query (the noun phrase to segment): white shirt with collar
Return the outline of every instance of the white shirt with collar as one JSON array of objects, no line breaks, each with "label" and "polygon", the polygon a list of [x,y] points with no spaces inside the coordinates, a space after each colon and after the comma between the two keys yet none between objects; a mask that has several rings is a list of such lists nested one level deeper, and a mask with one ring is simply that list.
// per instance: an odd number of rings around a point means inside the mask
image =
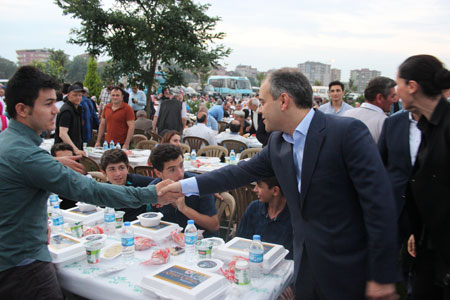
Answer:
[{"label": "white shirt with collar", "polygon": [[195,125],[184,130],[184,136],[190,136],[199,137],[204,139],[208,141],[209,145],[217,145],[215,134],[215,132],[211,129],[207,127],[204,123],[199,123]]},{"label": "white shirt with collar", "polygon": [[417,127],[417,121],[413,119],[411,112],[409,114],[409,142],[410,150],[411,164],[413,167],[417,156],[417,154],[421,141],[421,132]]},{"label": "white shirt with collar", "polygon": [[387,117],[381,108],[375,105],[366,102],[361,105],[361,107],[346,111],[341,115],[344,117],[351,117],[359,120],[363,122],[368,128],[370,132],[376,143],[378,142],[384,122]]},{"label": "white shirt with collar", "polygon": [[225,140],[236,140],[245,143],[248,147],[247,139],[237,133],[229,132],[229,129],[226,129],[228,130],[220,133],[221,134],[216,135],[216,139],[217,143],[220,143]]}]

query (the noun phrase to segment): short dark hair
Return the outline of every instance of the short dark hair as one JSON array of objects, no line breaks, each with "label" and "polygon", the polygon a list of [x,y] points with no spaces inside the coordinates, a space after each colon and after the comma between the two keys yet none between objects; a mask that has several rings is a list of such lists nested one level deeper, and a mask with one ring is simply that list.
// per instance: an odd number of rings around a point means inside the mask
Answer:
[{"label": "short dark hair", "polygon": [[183,157],[183,153],[181,149],[181,148],[171,144],[159,144],[158,146],[151,151],[150,159],[152,164],[154,168],[161,172],[164,170],[164,164],[167,162],[178,159],[180,156]]},{"label": "short dark hair", "polygon": [[234,120],[233,121],[229,123],[229,127],[231,132],[237,133],[239,132],[241,127],[240,123],[238,124],[235,122],[239,122]]},{"label": "short dark hair", "polygon": [[19,103],[22,103],[33,108],[36,100],[39,96],[39,92],[44,89],[51,89],[58,90],[60,87],[59,83],[53,78],[34,67],[30,66],[23,66],[18,69],[8,82],[5,93],[6,98],[7,112],[11,118],[15,118],[17,114],[15,106]]},{"label": "short dark hair", "polygon": [[129,164],[129,161],[127,156],[125,152],[119,149],[112,149],[105,151],[101,158],[100,162],[100,166],[103,171],[105,171],[109,164],[125,163],[125,164],[128,168]]},{"label": "short dark hair", "polygon": [[377,95],[380,94],[385,98],[391,93],[391,89],[396,86],[396,82],[393,80],[389,78],[381,76],[374,78],[370,80],[364,92],[364,96],[367,101],[371,102],[375,100]]},{"label": "short dark hair", "polygon": [[123,96],[124,94],[124,90],[117,86],[113,86],[115,87],[112,87],[111,91],[116,90],[120,91]]},{"label": "short dark hair", "polygon": [[328,86],[330,90],[332,88],[330,87],[337,85],[341,86],[342,91],[344,91],[345,90],[344,85],[343,83],[337,80],[335,81],[330,82]]},{"label": "short dark hair", "polygon": [[269,75],[268,81],[270,88],[270,94],[274,100],[278,99],[282,93],[288,94],[294,101],[295,105],[299,108],[312,108],[312,102],[313,94],[311,85],[306,77],[302,73],[295,69],[289,68],[284,68],[276,71]]},{"label": "short dark hair", "polygon": [[[204,123],[206,120],[208,114],[203,112],[198,112],[197,117],[197,122],[200,123]],[[199,116],[200,114],[200,118]]]},{"label": "short dark hair", "polygon": [[270,178],[265,178],[258,181],[258,183],[263,182],[267,184],[269,188],[270,189],[271,189],[276,186],[280,188],[280,191],[282,195],[283,193],[281,187],[276,177],[268,177]]},{"label": "short dark hair", "polygon": [[71,145],[66,143],[57,143],[52,146],[50,151],[52,156],[54,157],[56,156],[56,152],[61,151],[71,151],[74,156],[75,154]]},{"label": "short dark hair", "polygon": [[442,90],[450,88],[450,73],[436,57],[429,55],[417,55],[407,58],[399,67],[399,77],[408,81],[413,80],[417,82],[421,88],[423,94],[431,97],[436,96],[442,93]]}]

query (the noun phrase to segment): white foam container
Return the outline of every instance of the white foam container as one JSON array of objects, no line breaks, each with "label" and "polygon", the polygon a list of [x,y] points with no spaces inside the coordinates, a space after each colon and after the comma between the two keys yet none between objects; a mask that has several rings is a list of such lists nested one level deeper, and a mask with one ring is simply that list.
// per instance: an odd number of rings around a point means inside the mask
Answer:
[{"label": "white foam container", "polygon": [[195,262],[195,268],[200,271],[202,272],[206,272],[219,273],[224,264],[223,261],[222,261],[218,259],[209,258],[205,259],[202,259]]},{"label": "white foam container", "polygon": [[93,226],[99,223],[102,223],[104,219],[104,209],[97,207],[95,212],[91,211],[85,212],[80,211],[78,207],[74,207],[66,210],[61,210],[64,220],[65,223],[75,222],[82,221],[84,226],[85,225]]},{"label": "white foam container", "polygon": [[[155,271],[153,271],[142,278],[140,285],[143,289],[151,292],[164,299],[180,300],[208,300],[223,299],[228,285],[225,278],[221,275],[203,271],[200,271],[182,264],[174,263],[170,263],[159,268]],[[174,268],[185,274],[186,281],[181,280],[178,282],[171,281],[166,278],[157,277],[157,274],[166,273],[170,268]],[[195,276],[199,276],[205,280],[193,287],[188,287],[182,283],[184,282],[189,281],[195,281]]]},{"label": "white foam container", "polygon": [[170,235],[170,232],[180,227],[179,226],[178,224],[164,221],[161,221],[159,225],[154,227],[146,227],[142,226],[139,220],[136,220],[130,223],[135,233],[135,235],[139,234],[150,238],[156,241],[160,241],[166,238]]},{"label": "white foam container", "polygon": [[[213,257],[229,262],[231,261],[233,256],[241,256],[247,258],[250,256],[248,250],[252,241],[253,240],[236,237],[231,240],[225,244],[218,247],[213,253]],[[262,244],[266,247],[271,249],[264,254],[263,263],[263,268],[265,273],[270,272],[276,265],[282,261],[289,252],[288,250],[281,245],[263,242]]]},{"label": "white foam container", "polygon": [[[53,262],[58,268],[71,263],[85,259],[86,256],[85,249],[81,240],[66,234],[56,234],[51,236],[51,241],[48,247]],[[63,242],[60,246],[56,246],[53,242],[55,238]]]}]

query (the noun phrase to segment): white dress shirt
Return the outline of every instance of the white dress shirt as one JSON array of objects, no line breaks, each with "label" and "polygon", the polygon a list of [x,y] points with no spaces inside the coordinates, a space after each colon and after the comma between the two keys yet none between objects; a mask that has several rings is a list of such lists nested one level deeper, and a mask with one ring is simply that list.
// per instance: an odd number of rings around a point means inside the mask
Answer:
[{"label": "white dress shirt", "polygon": [[411,164],[414,165],[419,147],[421,142],[421,131],[417,128],[417,124],[418,122],[412,118],[412,114],[410,112],[409,115],[409,121],[410,119],[409,128],[409,142],[410,150]]},{"label": "white dress shirt", "polygon": [[217,145],[216,139],[215,136],[215,132],[204,124],[203,123],[199,123],[195,125],[184,130],[184,136],[190,136],[199,137],[204,139],[208,141],[209,145]]}]

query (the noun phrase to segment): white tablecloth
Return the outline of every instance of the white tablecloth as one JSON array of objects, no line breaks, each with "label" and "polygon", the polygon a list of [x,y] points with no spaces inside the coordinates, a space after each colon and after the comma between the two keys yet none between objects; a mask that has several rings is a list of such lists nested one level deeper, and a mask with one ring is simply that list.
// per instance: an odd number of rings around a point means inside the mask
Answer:
[{"label": "white tablecloth", "polygon": [[[100,263],[93,265],[88,265],[85,260],[69,264],[61,267],[57,269],[57,275],[60,283],[63,288],[73,293],[89,299],[110,300],[116,299],[120,300],[129,299],[160,299],[156,296],[140,287],[142,277],[160,266],[144,266],[139,263],[150,258],[153,251],[152,248],[144,251],[136,251],[134,260],[134,264],[121,271],[107,275],[99,276],[98,274],[104,270],[123,263],[120,256],[114,260],[101,260]],[[290,260],[283,260],[280,264],[275,267],[270,274],[265,274],[263,280],[256,286],[250,286],[242,288],[232,283],[228,283],[227,300],[242,299],[253,299],[258,300],[275,299],[279,296],[292,280],[294,263]],[[170,260],[177,262],[184,262],[184,254],[177,256],[171,256]],[[107,245],[111,244],[115,242],[119,242],[119,236],[108,237]]]}]

